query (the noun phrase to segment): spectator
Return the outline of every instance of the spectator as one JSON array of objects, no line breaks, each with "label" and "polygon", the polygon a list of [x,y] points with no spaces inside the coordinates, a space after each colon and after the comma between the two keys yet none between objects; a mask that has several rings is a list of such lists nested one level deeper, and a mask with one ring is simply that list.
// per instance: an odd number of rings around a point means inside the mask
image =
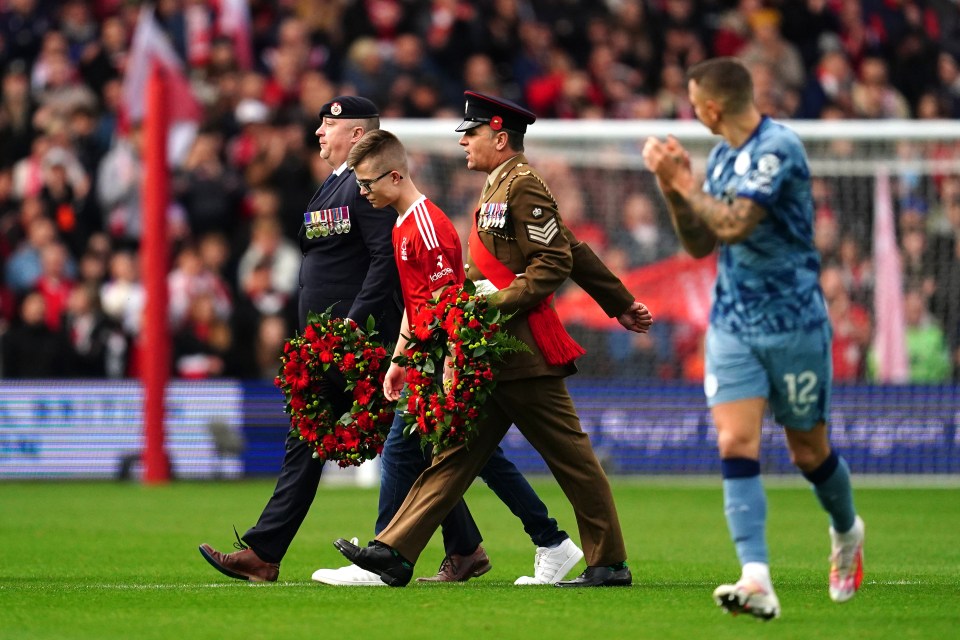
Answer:
[{"label": "spectator", "polygon": [[50,219],[40,215],[30,220],[26,240],[16,249],[6,264],[5,269],[6,283],[16,294],[23,294],[34,288],[43,271],[41,256],[46,247],[56,242],[57,236],[55,227]]},{"label": "spectator", "polygon": [[[951,365],[948,347],[942,330],[933,319],[926,307],[926,297],[921,291],[909,290],[904,295],[904,311],[906,326],[905,338],[908,361],[908,382],[924,384],[945,382],[950,379]],[[868,378],[876,381],[877,361],[876,350],[871,350],[868,360]]]},{"label": "spectator", "polygon": [[838,221],[831,211],[820,211],[815,215],[814,224],[814,245],[824,262],[835,261],[838,257],[840,230]]},{"label": "spectator", "polygon": [[625,233],[618,235],[616,243],[628,257],[628,266],[634,268],[658,261],[676,253],[678,248],[674,233],[664,233],[658,219],[658,212],[652,200],[645,193],[633,192],[627,195],[623,202],[622,227]]},{"label": "spectator", "polygon": [[224,231],[233,227],[243,192],[243,185],[240,176],[222,161],[223,142],[219,133],[211,130],[203,130],[197,135],[181,170],[177,172],[173,187],[173,194],[185,209],[189,226],[194,235],[198,237],[213,231]]},{"label": "spectator", "polygon": [[960,68],[956,55],[949,51],[941,51],[938,57],[937,70],[939,85],[938,92],[948,118],[960,118]]},{"label": "spectator", "polygon": [[777,70],[777,76],[787,89],[797,91],[803,86],[805,79],[805,68],[802,57],[795,46],[783,38],[780,31],[781,19],[780,13],[774,9],[759,9],[749,14],[748,19],[752,37],[748,44],[738,53],[738,57],[748,66],[761,62]]},{"label": "spectator", "polygon": [[45,14],[38,6],[37,0],[12,0],[5,5],[6,10],[0,16],[0,41],[4,42],[6,55],[11,59],[34,60],[39,52],[44,34],[51,30],[52,24]]},{"label": "spectator", "polygon": [[[464,65],[462,87],[476,92],[496,94],[502,92],[502,88],[492,60],[488,55],[479,53],[468,57]],[[528,80],[535,76],[541,68],[531,61],[529,65],[521,69],[516,68],[523,63],[518,62],[513,71],[513,76],[523,76],[520,85],[525,86]],[[452,90],[457,93],[462,93],[462,88]]]},{"label": "spectator", "polygon": [[[51,242],[41,250],[41,274],[35,285],[36,290],[43,296],[46,309],[45,321],[50,330],[59,331],[62,327],[62,315],[66,310],[70,293],[74,286],[75,269],[72,264],[68,265],[69,254],[64,246],[58,242]],[[72,273],[68,275],[68,267]]]},{"label": "spectator", "polygon": [[30,292],[24,298],[20,307],[19,320],[2,336],[3,368],[3,377],[13,379],[36,378],[58,378],[69,377],[74,374],[74,367],[70,355],[72,350],[69,342],[62,332],[51,329],[45,321],[47,312],[43,296],[37,292]]},{"label": "spectator", "polygon": [[15,197],[22,199],[39,195],[43,186],[43,160],[46,154],[51,148],[51,142],[47,136],[41,135],[34,138],[30,146],[30,154],[16,161],[13,167],[13,190]]},{"label": "spectator", "polygon": [[[232,318],[231,326],[235,341],[234,355],[239,366],[238,376],[245,378],[257,378],[263,374],[261,355],[258,344],[267,318],[277,317],[286,329],[296,322],[296,299],[284,293],[274,290],[271,284],[271,266],[265,262],[256,265],[241,279],[238,300]],[[276,374],[277,362],[274,355],[272,376]]]},{"label": "spectator", "polygon": [[817,62],[819,56],[826,49],[839,48],[839,21],[828,0],[804,0],[796,2],[778,3],[782,14],[781,30],[784,38],[796,46],[807,68],[813,67]]},{"label": "spectator", "polygon": [[[168,275],[169,297],[169,308],[171,324],[175,328],[181,327],[189,319],[194,299],[203,296],[207,298],[207,302],[212,308],[217,320],[225,320],[229,318],[232,308],[232,304],[229,294],[229,288],[221,278],[204,265],[198,250],[194,244],[186,244],[178,253],[174,270]],[[207,309],[202,307],[199,311],[203,317],[202,322],[206,324]]]},{"label": "spectator", "polygon": [[294,243],[284,238],[278,221],[272,217],[260,217],[253,221],[249,246],[240,259],[238,271],[238,278],[241,285],[249,276],[256,266],[266,267],[269,274],[270,290],[284,296],[284,303],[296,292],[302,255]]},{"label": "spectator", "polygon": [[216,308],[217,302],[212,294],[205,292],[199,292],[189,299],[189,306],[183,320],[173,336],[174,374],[179,377],[191,379],[207,379],[222,376],[225,372],[231,338],[228,326],[222,321]]},{"label": "spectator", "polygon": [[64,318],[66,333],[70,341],[76,366],[76,375],[80,377],[103,378],[123,378],[126,374],[128,340],[119,325],[103,313],[100,307],[98,289],[89,285],[82,285],[71,289]]},{"label": "spectator", "polygon": [[29,89],[29,83],[26,72],[26,63],[22,60],[15,60],[9,64],[3,76],[0,98],[0,166],[8,167],[30,154],[36,132],[34,128],[33,115],[35,107]]},{"label": "spectator", "polygon": [[43,185],[39,195],[46,213],[53,219],[61,236],[66,239],[73,253],[78,255],[86,241],[86,236],[91,225],[89,221],[81,219],[82,205],[88,184],[85,178],[76,189],[70,181],[68,174],[68,159],[63,149],[55,148],[46,153],[43,163]]},{"label": "spectator", "polygon": [[144,290],[139,278],[137,261],[134,254],[125,250],[119,250],[111,256],[109,267],[109,280],[100,288],[100,297],[102,308],[106,315],[119,324],[129,337],[140,335],[145,297]]},{"label": "spectator", "polygon": [[104,217],[103,226],[113,238],[129,242],[139,240],[141,232],[141,196],[143,169],[142,152],[142,133],[139,125],[134,125],[126,135],[118,135],[113,145],[103,158],[98,175],[97,190],[98,202]]},{"label": "spectator", "polygon": [[388,104],[389,100],[387,89],[390,85],[389,69],[379,46],[374,38],[360,38],[352,43],[349,48],[344,73],[344,85],[351,87],[351,92],[360,95],[369,96],[376,103]]},{"label": "spectator", "polygon": [[853,116],[853,101],[852,92],[854,81],[854,75],[845,53],[838,49],[830,49],[823,54],[802,92],[800,109],[797,117],[816,119],[821,117],[825,108],[829,106],[840,109],[846,115]]},{"label": "spectator", "polygon": [[713,33],[711,47],[716,56],[736,56],[750,43],[751,31],[748,17],[762,8],[760,0],[740,0],[719,14],[717,18],[717,25]]},{"label": "spectator", "polygon": [[866,308],[852,301],[844,281],[842,270],[837,265],[828,265],[822,269],[820,279],[833,330],[832,351],[833,375],[836,382],[855,382],[862,379],[871,337],[871,324],[870,315]]},{"label": "spectator", "polygon": [[271,114],[269,107],[260,100],[255,98],[243,98],[237,103],[233,113],[233,119],[239,129],[239,134],[234,136],[227,149],[227,158],[231,166],[243,171],[266,146],[270,135],[269,119]]},{"label": "spectator", "polygon": [[864,59],[860,66],[859,79],[854,84],[852,90],[852,100],[855,116],[862,118],[910,118],[909,106],[902,93],[889,83],[888,74],[888,65],[882,58],[872,56]]},{"label": "spectator", "polygon": [[901,242],[901,250],[904,286],[909,289],[916,290],[922,293],[927,301],[932,296],[936,288],[934,265],[927,250],[927,237],[925,232],[921,229],[912,228],[904,232]]},{"label": "spectator", "polygon": [[87,286],[94,287],[98,292],[97,296],[99,301],[99,292],[100,288],[106,280],[107,274],[107,264],[106,259],[95,251],[87,250],[82,255],[79,261],[77,286]]},{"label": "spectator", "polygon": [[123,22],[119,17],[112,16],[105,19],[100,25],[99,38],[85,45],[82,49],[78,63],[78,68],[80,75],[96,94],[101,95],[108,81],[119,77],[127,59],[128,34]]},{"label": "spectator", "polygon": [[659,116],[664,118],[689,120],[694,118],[694,113],[687,94],[687,85],[684,71],[678,63],[666,63],[660,71],[660,88],[656,95]]},{"label": "spectator", "polygon": [[851,233],[844,233],[841,239],[838,253],[839,259],[838,267],[842,277],[844,286],[854,303],[867,307],[872,306],[873,286],[873,272],[871,260],[863,255],[863,251],[861,243],[857,236]]},{"label": "spectator", "polygon": [[23,236],[18,220],[20,216],[18,204],[13,197],[12,190],[12,177],[9,169],[0,168],[0,264],[4,263],[19,243]]},{"label": "spectator", "polygon": [[276,315],[267,315],[261,319],[255,343],[255,361],[257,368],[255,377],[262,380],[272,381],[277,374],[280,356],[282,352],[284,341],[290,336],[289,321],[284,316]]}]

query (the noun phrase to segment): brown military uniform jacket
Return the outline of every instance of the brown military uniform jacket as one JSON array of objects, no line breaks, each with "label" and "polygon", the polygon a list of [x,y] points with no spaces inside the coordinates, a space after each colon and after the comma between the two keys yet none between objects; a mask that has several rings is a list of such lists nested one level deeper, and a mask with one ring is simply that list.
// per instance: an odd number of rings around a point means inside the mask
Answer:
[{"label": "brown military uniform jacket", "polygon": [[[500,379],[507,380],[541,376],[566,376],[576,371],[575,365],[553,366],[546,363],[536,344],[527,322],[527,312],[556,291],[567,278],[571,277],[592,297],[610,317],[617,316],[629,307],[634,298],[618,278],[612,274],[587,245],[578,241],[563,224],[557,204],[544,181],[521,153],[506,164],[480,199],[475,213],[479,237],[491,254],[515,274],[520,274],[512,283],[495,294],[491,299],[503,312],[515,314],[506,326],[507,330],[527,344],[531,352],[510,354],[500,366]],[[471,251],[467,266],[467,277],[475,281],[485,278],[476,265]]]}]

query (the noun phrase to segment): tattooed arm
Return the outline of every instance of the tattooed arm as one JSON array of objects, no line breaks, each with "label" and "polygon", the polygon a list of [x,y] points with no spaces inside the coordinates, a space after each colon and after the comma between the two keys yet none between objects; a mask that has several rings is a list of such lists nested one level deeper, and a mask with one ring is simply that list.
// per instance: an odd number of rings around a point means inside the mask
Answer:
[{"label": "tattooed arm", "polygon": [[648,168],[656,175],[658,184],[666,199],[673,224],[684,247],[691,255],[698,258],[706,256],[715,248],[717,241],[735,243],[746,239],[767,213],[764,209],[749,199],[739,198],[729,205],[696,188],[687,153],[675,138],[669,137],[666,143],[653,138],[648,139],[643,150],[643,157]]},{"label": "tattooed arm", "polygon": [[671,220],[683,247],[692,257],[699,258],[707,256],[713,251],[717,243],[718,237],[696,213],[691,202],[677,191],[667,188],[658,180],[661,190],[664,194],[670,214]]},{"label": "tattooed arm", "polygon": [[[701,191],[694,191],[685,197],[677,191],[665,193],[676,227],[683,240],[681,225],[686,225],[691,230],[686,232],[695,240],[708,233],[712,235],[713,239],[728,243],[736,243],[747,239],[759,223],[766,215],[766,210],[755,202],[746,198],[736,198],[732,204],[727,204]],[[685,249],[688,242],[684,242]]]}]

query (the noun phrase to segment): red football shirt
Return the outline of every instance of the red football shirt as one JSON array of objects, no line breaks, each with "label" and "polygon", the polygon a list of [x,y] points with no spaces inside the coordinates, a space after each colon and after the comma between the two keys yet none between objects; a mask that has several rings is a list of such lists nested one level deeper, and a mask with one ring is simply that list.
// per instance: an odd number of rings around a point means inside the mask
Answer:
[{"label": "red football shirt", "polygon": [[457,231],[447,216],[434,204],[422,195],[408,210],[399,217],[393,231],[393,245],[408,319],[412,321],[418,310],[433,298],[433,292],[447,285],[458,285],[464,281],[465,275],[460,238]]}]

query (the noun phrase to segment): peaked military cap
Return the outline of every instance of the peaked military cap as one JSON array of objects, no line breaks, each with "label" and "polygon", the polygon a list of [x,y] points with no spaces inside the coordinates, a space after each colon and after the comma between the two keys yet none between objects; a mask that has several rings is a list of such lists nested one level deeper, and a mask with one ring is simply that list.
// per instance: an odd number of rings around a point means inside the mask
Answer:
[{"label": "peaked military cap", "polygon": [[357,119],[378,117],[379,115],[377,106],[370,100],[366,98],[358,96],[338,96],[322,106],[318,116],[322,119],[326,117],[338,119]]},{"label": "peaked military cap", "polygon": [[505,129],[520,133],[525,133],[527,125],[532,124],[536,119],[536,115],[532,112],[511,101],[505,99],[467,90],[464,94],[466,99],[464,120],[455,130],[459,132],[466,131],[475,127],[487,124],[496,131]]}]

